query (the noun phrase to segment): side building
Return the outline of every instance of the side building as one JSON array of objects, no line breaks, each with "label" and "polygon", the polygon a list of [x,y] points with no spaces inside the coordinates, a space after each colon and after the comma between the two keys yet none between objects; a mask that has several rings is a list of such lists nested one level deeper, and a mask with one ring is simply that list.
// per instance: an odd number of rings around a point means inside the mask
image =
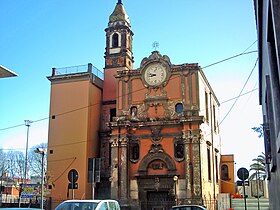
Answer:
[{"label": "side building", "polygon": [[280,199],[278,195],[280,194],[280,157],[279,153],[280,149],[280,79],[279,75],[280,71],[280,5],[279,0],[269,0],[265,1],[261,0],[254,0],[255,6],[256,21],[258,37],[259,59],[259,99],[262,106],[263,118],[263,125],[266,161],[267,169],[267,176],[269,193],[270,209],[279,209],[280,203]]},{"label": "side building", "polygon": [[[48,146],[47,173],[47,189],[50,207],[54,208],[58,204],[67,199],[79,199],[92,198],[93,190],[88,174],[88,165],[90,159],[99,156],[99,139],[98,134],[100,125],[101,103],[103,80],[98,77],[93,73],[93,65],[89,64],[85,66],[72,67],[72,69],[63,68],[59,69],[53,68],[52,75],[48,78],[51,82],[49,131]],[[77,184],[76,188],[69,186],[72,177]]]},{"label": "side building", "polygon": [[221,193],[229,193],[231,197],[232,196],[235,194],[235,169],[234,156],[233,154],[230,154],[226,155],[221,155],[220,166],[221,164],[221,174],[220,178],[221,182],[220,184],[221,186]]}]

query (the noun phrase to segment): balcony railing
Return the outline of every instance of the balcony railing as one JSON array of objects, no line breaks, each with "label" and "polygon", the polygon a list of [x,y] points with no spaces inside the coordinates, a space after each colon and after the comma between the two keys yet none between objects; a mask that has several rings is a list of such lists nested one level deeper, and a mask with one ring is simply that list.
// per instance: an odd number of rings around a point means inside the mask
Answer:
[{"label": "balcony railing", "polygon": [[104,78],[104,73],[98,69],[90,63],[86,65],[70,66],[71,67],[56,68],[52,68],[52,76],[65,75],[81,73],[83,73],[87,72],[92,73],[99,78],[103,80]]}]

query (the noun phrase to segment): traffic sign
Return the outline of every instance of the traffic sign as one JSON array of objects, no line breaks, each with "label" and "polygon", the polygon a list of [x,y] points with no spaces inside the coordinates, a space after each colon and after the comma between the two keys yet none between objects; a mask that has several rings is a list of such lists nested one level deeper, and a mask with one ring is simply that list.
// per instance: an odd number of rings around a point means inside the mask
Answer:
[{"label": "traffic sign", "polygon": [[249,175],[249,171],[245,168],[240,168],[239,170],[238,168],[237,174],[238,178],[242,180],[243,181],[247,179],[248,179]]},{"label": "traffic sign", "polygon": [[71,169],[68,174],[68,178],[69,182],[73,183],[72,182],[74,183],[77,182],[78,178],[78,173],[75,169]]}]

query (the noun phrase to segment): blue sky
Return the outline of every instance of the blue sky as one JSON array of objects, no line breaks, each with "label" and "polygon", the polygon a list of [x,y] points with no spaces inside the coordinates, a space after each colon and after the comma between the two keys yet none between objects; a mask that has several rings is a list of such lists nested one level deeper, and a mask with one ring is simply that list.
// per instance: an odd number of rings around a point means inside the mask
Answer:
[{"label": "blue sky", "polygon": [[[31,146],[43,142],[47,142],[48,120],[50,93],[50,83],[46,77],[50,75],[52,67],[65,67],[91,63],[99,69],[103,71],[104,63],[105,41],[105,34],[104,30],[107,26],[109,18],[118,0],[50,0],[46,1],[30,0],[0,0],[1,11],[0,18],[0,64],[15,72],[20,76],[13,78],[0,79],[0,147],[7,149],[25,149],[26,128],[23,124],[26,119],[35,121],[45,119],[31,124],[29,140]],[[178,0],[174,1],[160,0],[142,0],[136,1],[122,0],[130,19],[134,36],[133,40],[134,68],[138,68],[142,59],[147,56],[153,51],[152,44],[155,41],[159,42],[159,51],[163,54],[168,55],[174,64],[191,63],[198,63],[202,67],[241,53],[253,44],[247,51],[253,51],[257,49],[256,34],[253,0],[226,0],[202,1]],[[258,90],[239,98],[232,110],[221,125],[222,143],[222,154],[234,154],[237,168],[250,165],[252,159],[263,151],[263,143],[251,129],[261,123],[261,108],[258,103]],[[257,58],[257,53],[252,53],[203,69],[220,102],[238,96],[252,69]],[[258,69],[255,68],[244,90],[246,92],[258,87]],[[234,101],[226,102],[222,103],[220,109],[220,119],[224,118]],[[14,126],[18,127],[6,129]]]}]

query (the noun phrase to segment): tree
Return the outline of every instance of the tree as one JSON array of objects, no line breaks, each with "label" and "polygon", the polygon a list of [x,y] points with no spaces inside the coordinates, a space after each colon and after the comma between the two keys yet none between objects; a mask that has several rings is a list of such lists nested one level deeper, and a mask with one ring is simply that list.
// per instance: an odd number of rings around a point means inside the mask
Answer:
[{"label": "tree", "polygon": [[14,178],[18,177],[19,178],[23,178],[24,176],[25,159],[25,155],[20,151],[8,151],[6,154],[6,155],[8,158],[8,170],[7,170],[10,176],[10,177]]},{"label": "tree", "polygon": [[0,176],[2,177],[4,173],[8,172],[7,171],[7,162],[6,153],[2,150],[4,149],[0,149]]},{"label": "tree", "polygon": [[46,153],[47,149],[47,143],[41,143],[41,144],[33,146],[30,150],[28,155],[29,159],[28,163],[30,171],[30,175],[37,176],[41,178],[42,164],[42,155],[34,152],[35,149],[36,151],[36,148],[40,148],[44,150],[45,153],[44,158],[44,170],[46,173],[47,161],[47,157]]},{"label": "tree", "polygon": [[253,159],[253,164],[250,165],[250,171],[252,171],[254,172],[250,175],[249,180],[255,180],[259,178],[261,180],[265,180],[266,178],[266,170],[265,155],[263,152],[260,156],[259,154],[258,157]]},{"label": "tree", "polygon": [[263,129],[263,124],[259,124],[261,125],[258,127],[253,127],[252,129],[259,134],[258,137],[261,138],[264,136]]}]

